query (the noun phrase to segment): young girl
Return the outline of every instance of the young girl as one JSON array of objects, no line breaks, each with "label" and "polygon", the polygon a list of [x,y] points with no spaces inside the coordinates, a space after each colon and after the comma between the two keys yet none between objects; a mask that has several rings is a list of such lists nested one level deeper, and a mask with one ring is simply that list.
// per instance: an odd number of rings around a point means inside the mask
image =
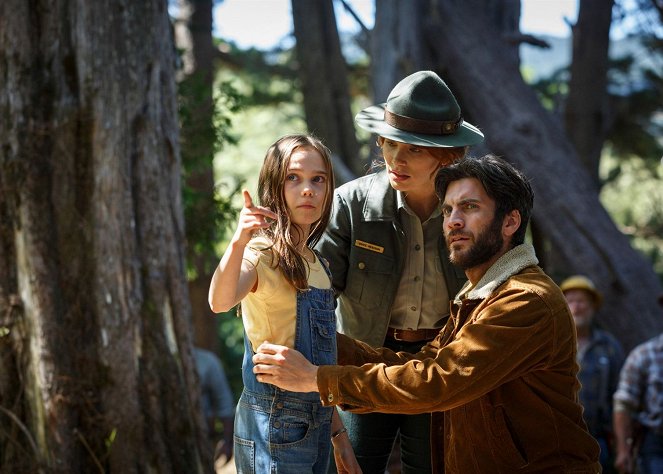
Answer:
[{"label": "young girl", "polygon": [[273,342],[297,349],[316,365],[334,364],[336,360],[335,301],[327,267],[311,248],[320,238],[329,220],[334,182],[329,150],[316,138],[306,135],[288,135],[279,139],[268,149],[259,175],[258,190],[260,206],[254,205],[251,196],[244,190],[244,204],[236,231],[213,276],[209,293],[210,306],[214,312],[227,311],[241,301],[241,312],[245,333],[245,354],[242,368],[244,388],[237,407],[235,422],[234,453],[238,473],[323,473],[327,472],[332,439],[339,472],[355,472],[358,468],[346,434],[335,409],[322,407],[317,393],[292,393],[257,381],[253,371],[252,354],[263,341]]}]

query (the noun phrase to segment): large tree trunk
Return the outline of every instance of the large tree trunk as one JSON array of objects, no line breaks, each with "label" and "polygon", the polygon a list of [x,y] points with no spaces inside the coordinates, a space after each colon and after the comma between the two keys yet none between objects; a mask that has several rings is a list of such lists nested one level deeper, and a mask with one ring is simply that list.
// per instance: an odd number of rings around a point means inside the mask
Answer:
[{"label": "large tree trunk", "polygon": [[183,64],[180,88],[187,117],[182,117],[182,160],[187,171],[186,182],[189,189],[189,205],[186,215],[187,259],[194,275],[189,283],[195,344],[216,353],[220,350],[217,320],[209,307],[207,295],[212,274],[218,259],[213,246],[219,239],[216,220],[210,217],[214,215],[215,197],[213,166],[216,136],[213,123],[214,113],[213,93],[215,48],[212,39],[212,0],[178,0],[179,16],[175,29],[178,48],[183,51]]},{"label": "large tree trunk", "polygon": [[609,57],[609,34],[612,16],[613,0],[580,0],[578,18],[572,29],[573,35],[573,51],[568,96],[565,108],[565,117],[566,133],[574,146],[579,158],[592,179],[595,190],[599,190],[599,164],[601,153],[607,130],[608,114],[608,96],[606,88]]},{"label": "large tree trunk", "polygon": [[532,89],[523,80],[514,62],[501,60],[501,44],[496,30],[482,10],[483,2],[476,0],[446,0],[437,2],[442,23],[432,17],[426,26],[431,43],[435,44],[441,66],[446,64],[446,76],[464,109],[468,111],[483,131],[490,149],[517,165],[531,178],[536,196],[534,214],[542,231],[561,252],[570,272],[584,273],[593,279],[605,296],[606,302],[603,317],[609,329],[619,336],[627,348],[662,330],[663,324],[656,298],[661,292],[661,286],[650,264],[630,246],[628,239],[617,229],[600,202],[591,178],[579,161],[572,145],[566,136],[559,121],[542,107]]},{"label": "large tree trunk", "polygon": [[304,99],[304,109],[309,130],[320,138],[341,161],[335,160],[335,172],[338,184],[365,173],[366,163],[359,158],[359,146],[356,138],[353,118],[350,108],[350,99],[346,64],[341,52],[340,43],[333,7],[332,0],[311,1],[307,0],[291,0],[297,55],[299,66],[298,72]]},{"label": "large tree trunk", "polygon": [[55,0],[46,1],[6,0],[0,3],[0,157],[0,312],[3,316],[0,400],[0,472],[59,472],[160,473],[202,472],[212,461],[201,456],[204,428],[197,395],[191,347],[191,324],[182,250],[184,229],[180,187],[180,165],[174,72],[174,49],[166,2],[157,0],[134,2]]},{"label": "large tree trunk", "polygon": [[431,10],[429,0],[416,0],[405,2],[398,0],[383,0],[376,2],[374,27],[370,34],[371,58],[371,83],[373,87],[373,99],[375,103],[385,102],[392,88],[402,79],[408,75],[420,70],[430,69],[433,61],[429,51],[425,46],[425,40],[421,26],[423,20],[435,12]]},{"label": "large tree trunk", "polygon": [[518,65],[520,64],[520,57],[519,53],[520,41],[520,31],[519,27],[521,6],[519,0],[488,0],[485,4],[485,10],[488,18],[491,23],[496,29],[503,41],[502,59],[509,60]]},{"label": "large tree trunk", "polygon": [[[566,135],[574,146],[579,160],[589,174],[597,194],[599,189],[599,162],[607,131],[608,95],[606,91],[608,63],[609,31],[611,22],[612,0],[581,0],[577,22],[573,27],[573,53],[568,95],[565,101],[564,114]],[[551,244],[544,234],[537,231],[539,224],[535,219],[532,226],[532,235],[540,237],[537,247],[537,254],[549,273],[564,276],[568,267],[559,248]]]}]

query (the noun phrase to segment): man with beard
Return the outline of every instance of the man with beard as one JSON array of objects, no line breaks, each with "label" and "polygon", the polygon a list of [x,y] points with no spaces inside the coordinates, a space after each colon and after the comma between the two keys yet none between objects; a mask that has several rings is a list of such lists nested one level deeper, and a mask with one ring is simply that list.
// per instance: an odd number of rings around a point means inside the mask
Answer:
[{"label": "man with beard", "polygon": [[292,391],[319,392],[322,403],[357,412],[414,413],[433,412],[433,472],[460,473],[508,473],[519,472],[600,473],[598,445],[588,432],[578,400],[575,327],[562,292],[540,268],[532,246],[523,241],[533,205],[533,193],[526,177],[507,162],[491,155],[476,159],[464,159],[437,172],[436,192],[443,201],[443,229],[451,261],[464,269],[469,281],[451,302],[451,316],[439,335],[416,355],[375,348],[338,334],[339,366],[314,366],[292,349],[267,343],[261,345],[253,359],[259,380]]}]

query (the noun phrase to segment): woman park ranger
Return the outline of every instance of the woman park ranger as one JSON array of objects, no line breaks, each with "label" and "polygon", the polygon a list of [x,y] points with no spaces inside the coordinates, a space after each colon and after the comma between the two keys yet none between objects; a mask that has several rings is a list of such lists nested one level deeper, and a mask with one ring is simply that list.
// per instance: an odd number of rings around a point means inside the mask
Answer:
[{"label": "woman park ranger", "polygon": [[[344,184],[335,191],[332,215],[326,231],[316,247],[329,262],[333,286],[338,295],[337,317],[338,331],[377,347],[383,346],[398,351],[416,352],[437,335],[449,315],[449,303],[466,280],[463,271],[450,265],[442,231],[442,218],[440,204],[435,192],[434,182],[437,170],[465,156],[469,146],[481,142],[484,136],[477,128],[464,120],[455,97],[442,79],[432,71],[419,71],[405,78],[394,87],[385,103],[368,107],[357,115],[356,124],[376,135],[382,158],[377,171]],[[340,412],[363,474],[384,473],[395,441],[400,433],[402,473],[430,473],[430,415],[358,414]]]}]

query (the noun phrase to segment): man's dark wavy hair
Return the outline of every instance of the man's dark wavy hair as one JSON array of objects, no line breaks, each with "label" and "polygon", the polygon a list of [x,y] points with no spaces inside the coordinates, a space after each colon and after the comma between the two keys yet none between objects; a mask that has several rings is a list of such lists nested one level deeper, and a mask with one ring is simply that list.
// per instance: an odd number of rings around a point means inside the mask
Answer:
[{"label": "man's dark wavy hair", "polygon": [[495,219],[502,220],[506,214],[515,209],[519,211],[521,218],[520,227],[512,237],[511,243],[512,247],[524,243],[526,229],[532,212],[534,196],[528,178],[520,171],[506,161],[492,154],[488,154],[481,157],[468,157],[460,160],[447,167],[440,168],[436,176],[435,187],[438,198],[443,201],[448,187],[451,182],[466,178],[474,178],[481,182],[488,196],[496,202]]}]

